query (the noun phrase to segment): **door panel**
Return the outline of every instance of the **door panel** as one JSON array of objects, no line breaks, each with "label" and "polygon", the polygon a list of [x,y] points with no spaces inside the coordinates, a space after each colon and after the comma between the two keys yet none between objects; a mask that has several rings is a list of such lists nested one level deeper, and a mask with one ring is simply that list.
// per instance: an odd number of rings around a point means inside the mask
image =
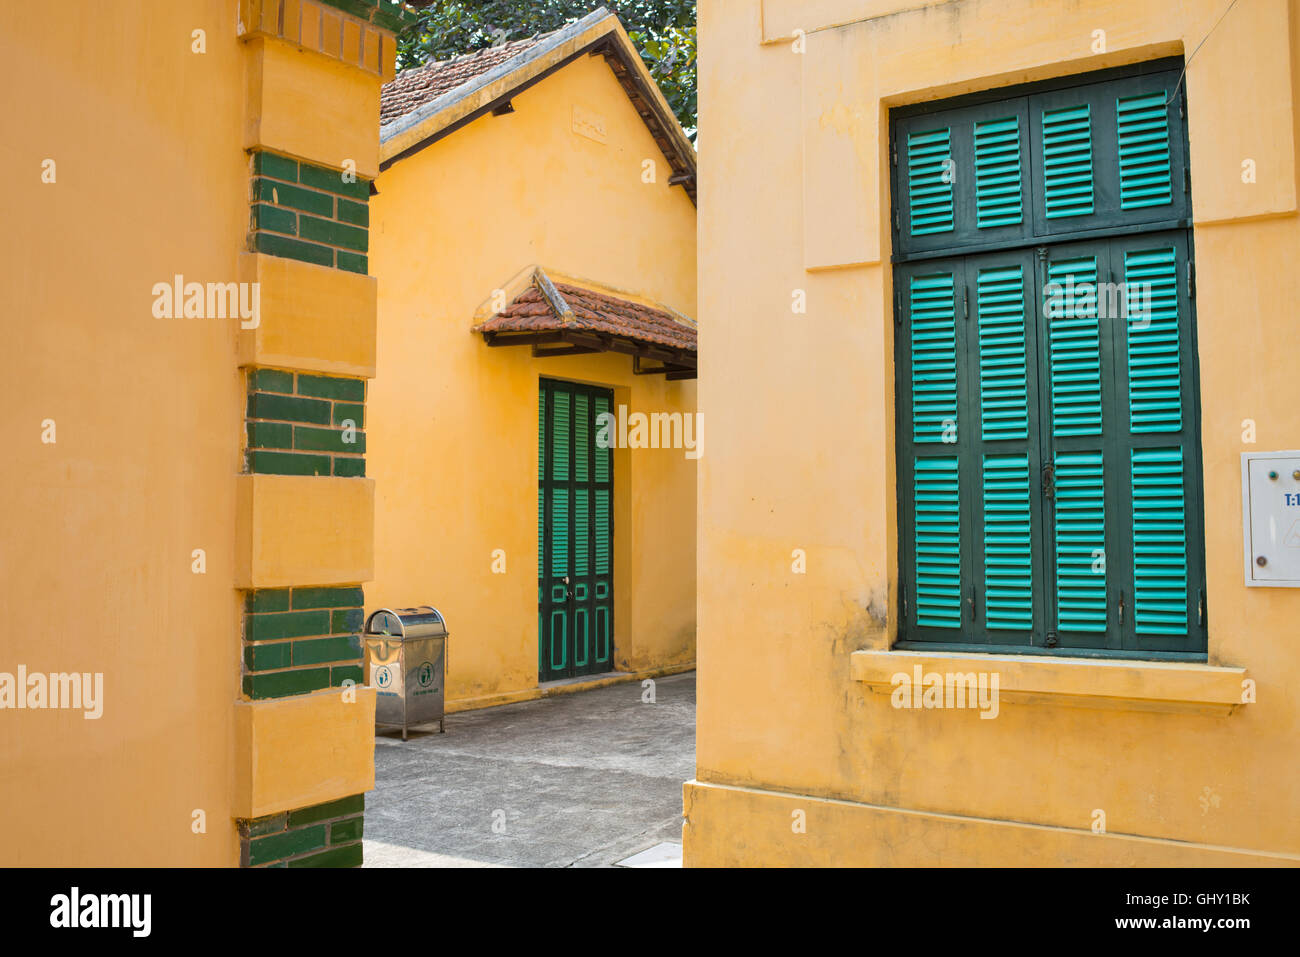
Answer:
[{"label": "door panel", "polygon": [[612,476],[611,450],[597,447],[598,417],[612,410],[612,394],[607,390],[543,378],[539,393],[539,485],[538,508],[539,571],[539,679],[544,681],[610,671],[612,667],[612,517],[610,507]]}]

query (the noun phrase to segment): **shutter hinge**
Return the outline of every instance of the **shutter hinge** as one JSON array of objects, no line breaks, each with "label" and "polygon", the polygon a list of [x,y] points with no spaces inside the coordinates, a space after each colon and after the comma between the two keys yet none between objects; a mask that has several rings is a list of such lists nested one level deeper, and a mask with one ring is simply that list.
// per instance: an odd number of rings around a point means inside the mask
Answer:
[{"label": "shutter hinge", "polygon": [[894,211],[893,219],[894,227],[895,231],[901,231],[900,215],[897,208]]},{"label": "shutter hinge", "polygon": [[1184,165],[1184,191],[1186,194],[1190,194],[1190,165]]},{"label": "shutter hinge", "polygon": [[897,167],[898,163],[898,152],[897,141],[896,139],[891,143],[892,163],[893,166]]},{"label": "shutter hinge", "polygon": [[1179,115],[1180,119],[1186,119],[1186,88],[1184,87],[1180,89],[1179,106]]},{"label": "shutter hinge", "polygon": [[1188,290],[1189,298],[1195,298],[1196,294],[1196,280],[1194,263],[1190,259],[1187,264]]},{"label": "shutter hinge", "polygon": [[901,326],[902,322],[901,303],[901,288],[895,287],[894,293],[895,303],[895,317],[896,325]]},{"label": "shutter hinge", "polygon": [[1204,626],[1206,621],[1205,591],[1203,587],[1198,592],[1198,626]]},{"label": "shutter hinge", "polygon": [[901,609],[901,620],[905,622],[907,618],[908,610],[908,606],[907,593],[905,587],[900,587]]},{"label": "shutter hinge", "polygon": [[1125,602],[1124,595],[1124,591],[1121,589],[1119,593],[1118,610],[1118,624],[1122,627],[1124,622]]},{"label": "shutter hinge", "polygon": [[969,321],[969,292],[967,288],[963,288],[963,321]]}]

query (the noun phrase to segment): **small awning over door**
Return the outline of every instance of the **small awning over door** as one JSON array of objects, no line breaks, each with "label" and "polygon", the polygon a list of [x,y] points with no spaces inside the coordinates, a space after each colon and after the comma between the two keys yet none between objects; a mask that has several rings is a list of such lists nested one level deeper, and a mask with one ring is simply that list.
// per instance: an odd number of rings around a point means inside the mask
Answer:
[{"label": "small awning over door", "polygon": [[504,309],[473,327],[489,346],[530,346],[533,356],[544,357],[615,351],[632,356],[636,374],[663,374],[670,380],[697,378],[697,331],[693,322],[667,310],[565,282],[552,282],[541,269],[535,269],[528,283]]}]

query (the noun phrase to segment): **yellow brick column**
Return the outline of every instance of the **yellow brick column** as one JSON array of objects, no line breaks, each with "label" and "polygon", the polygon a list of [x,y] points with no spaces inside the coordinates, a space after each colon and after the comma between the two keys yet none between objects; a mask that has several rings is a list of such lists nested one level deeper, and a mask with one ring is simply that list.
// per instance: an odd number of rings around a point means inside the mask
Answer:
[{"label": "yellow brick column", "polygon": [[238,477],[235,586],[245,594],[241,699],[236,706],[235,810],[244,866],[353,866],[361,863],[364,795],[374,784],[374,691],[362,684],[362,583],[373,578],[373,481],[365,476],[366,384],[375,372],[376,280],[368,276],[369,185],[378,172],[380,86],[394,73],[395,33],[415,16],[390,0],[241,0],[238,21],[246,76],[244,145],[249,157],[249,230],[239,278],[256,292],[257,317],[240,332],[239,362],[247,385],[244,472]]}]

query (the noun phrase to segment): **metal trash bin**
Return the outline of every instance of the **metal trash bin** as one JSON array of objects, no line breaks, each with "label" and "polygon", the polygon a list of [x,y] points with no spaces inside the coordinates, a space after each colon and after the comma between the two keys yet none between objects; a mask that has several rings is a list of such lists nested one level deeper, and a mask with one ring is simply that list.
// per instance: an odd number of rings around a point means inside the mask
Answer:
[{"label": "metal trash bin", "polygon": [[430,605],[395,610],[384,608],[372,613],[366,621],[363,637],[369,685],[377,689],[376,726],[401,726],[403,741],[407,739],[408,727],[438,721],[440,733],[444,732],[445,679],[447,628],[442,615]]}]

